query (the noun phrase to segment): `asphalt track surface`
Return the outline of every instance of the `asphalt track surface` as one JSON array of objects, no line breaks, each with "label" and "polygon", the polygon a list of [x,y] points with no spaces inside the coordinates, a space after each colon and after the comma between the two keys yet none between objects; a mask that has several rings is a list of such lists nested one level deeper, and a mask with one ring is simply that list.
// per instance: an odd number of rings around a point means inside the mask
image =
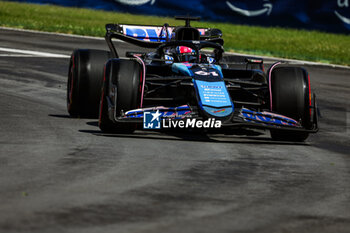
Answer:
[{"label": "asphalt track surface", "polygon": [[[341,69],[313,66],[307,67],[311,77],[312,87],[317,95],[322,115],[319,134],[311,135],[305,143],[283,143],[271,141],[268,131],[236,131],[224,134],[216,134],[137,131],[131,135],[109,135],[100,133],[96,119],[75,119],[68,117],[66,109],[66,79],[69,58],[58,58],[53,55],[35,55],[17,50],[28,50],[53,54],[69,55],[74,48],[108,49],[104,41],[80,38],[12,31],[1,29],[0,34],[0,48],[18,49],[11,52],[7,49],[0,50],[0,232],[211,232],[350,232],[350,138],[349,119],[350,69]],[[123,51],[130,49],[125,43],[117,43]]]}]

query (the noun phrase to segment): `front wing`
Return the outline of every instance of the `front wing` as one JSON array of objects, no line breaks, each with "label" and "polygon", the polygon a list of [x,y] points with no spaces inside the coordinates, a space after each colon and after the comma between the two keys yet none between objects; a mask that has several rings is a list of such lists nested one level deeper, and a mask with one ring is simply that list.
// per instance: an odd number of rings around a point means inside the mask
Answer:
[{"label": "front wing", "polygon": [[[308,132],[310,133],[314,133],[318,131],[317,118],[317,108],[315,102],[313,116],[313,126],[309,129],[305,129],[297,120],[281,115],[266,111],[260,112],[255,111],[246,108],[236,109],[231,118],[221,122],[221,127],[243,127],[250,128],[273,129]],[[126,112],[121,116],[114,119],[117,123],[135,123],[144,124],[144,113],[155,112],[158,114],[160,121],[182,121],[187,119],[206,120],[198,113],[197,109],[194,109],[187,105],[176,107],[165,107],[161,106],[131,110]],[[214,120],[220,120],[219,118]]]}]

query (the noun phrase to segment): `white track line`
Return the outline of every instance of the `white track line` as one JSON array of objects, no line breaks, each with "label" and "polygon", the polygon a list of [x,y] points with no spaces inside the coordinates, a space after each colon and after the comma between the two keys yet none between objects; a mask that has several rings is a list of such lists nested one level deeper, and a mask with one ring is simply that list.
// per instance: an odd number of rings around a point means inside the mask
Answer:
[{"label": "white track line", "polygon": [[[282,61],[303,65],[321,66],[325,67],[340,68],[350,69],[350,67],[348,66],[330,64],[317,62],[313,62],[301,60],[287,59],[282,58],[274,57],[263,56],[246,54],[230,52],[225,52],[225,54],[236,55],[251,57],[257,57],[267,59],[272,59],[278,61]],[[54,35],[77,38],[89,39],[98,40],[105,40],[105,38],[101,37],[84,36],[80,35],[67,34],[61,33],[45,32],[33,30],[23,29],[4,27],[0,27],[0,30],[4,30],[17,31],[33,33],[37,34]],[[125,42],[118,39],[114,41],[116,41],[120,42],[125,43]],[[266,62],[264,63],[270,63],[268,62],[264,61]]]},{"label": "white track line", "polygon": [[85,36],[81,35],[67,34],[63,33],[47,32],[33,30],[25,29],[12,28],[4,27],[0,27],[1,30],[17,31],[22,32],[27,32],[37,34],[52,35],[68,37],[79,38],[91,39],[100,40],[105,40],[105,38],[101,37]]},{"label": "white track line", "polygon": [[0,47],[0,51],[13,53],[29,55],[40,57],[44,57],[59,58],[70,58],[70,56],[68,55],[58,54],[45,52],[41,52],[29,50],[24,50],[16,49],[6,48]]},{"label": "white track line", "polygon": [[263,56],[246,54],[230,52],[225,52],[225,54],[235,55],[242,56],[250,57],[261,58],[270,60],[274,60],[272,61],[268,61],[264,60],[264,64],[271,64],[277,61],[287,62],[289,64],[303,65],[318,66],[330,67],[335,68],[339,68],[350,69],[350,67],[348,66],[331,64],[315,62],[306,61],[302,60],[288,59],[275,57]]},{"label": "white track line", "polygon": [[32,55],[20,54],[0,54],[0,57],[36,57]]},{"label": "white track line", "polygon": [[[81,35],[67,34],[63,33],[47,32],[33,30],[25,29],[12,28],[4,27],[0,27],[0,30],[18,31],[21,32],[27,32],[35,34],[51,35],[60,36],[76,38],[90,39],[97,40],[105,40],[105,38],[104,37],[100,37],[86,36]],[[122,41],[117,39],[114,41],[125,42],[123,41]]]}]

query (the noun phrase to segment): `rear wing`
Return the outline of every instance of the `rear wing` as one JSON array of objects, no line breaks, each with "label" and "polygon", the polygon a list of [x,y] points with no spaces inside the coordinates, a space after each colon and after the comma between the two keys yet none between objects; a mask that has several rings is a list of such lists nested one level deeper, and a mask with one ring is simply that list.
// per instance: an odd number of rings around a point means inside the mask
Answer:
[{"label": "rear wing", "polygon": [[[111,39],[114,38],[122,40],[126,42],[134,44],[141,47],[150,48],[156,48],[162,44],[168,42],[174,38],[175,34],[175,30],[180,27],[171,26],[164,24],[163,26],[145,25],[119,24],[106,24],[106,34],[105,38],[112,52],[117,57],[119,57],[112,43]],[[205,40],[212,41],[218,43],[223,44],[222,35],[221,31],[219,29],[205,28],[196,28],[200,34],[200,40]]]}]

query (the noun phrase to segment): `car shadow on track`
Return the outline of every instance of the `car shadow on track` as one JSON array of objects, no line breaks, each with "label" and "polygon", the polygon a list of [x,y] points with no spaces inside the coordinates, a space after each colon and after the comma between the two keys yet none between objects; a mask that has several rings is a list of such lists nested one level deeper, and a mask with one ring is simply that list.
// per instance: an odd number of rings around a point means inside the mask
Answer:
[{"label": "car shadow on track", "polygon": [[70,115],[66,114],[50,114],[47,116],[51,117],[60,118],[72,118]]},{"label": "car shadow on track", "polygon": [[[306,142],[294,142],[276,141],[272,140],[266,132],[261,130],[241,129],[225,129],[220,131],[188,130],[163,130],[159,131],[151,130],[137,130],[131,134],[116,134],[104,133],[97,129],[95,130],[79,130],[79,132],[85,133],[92,134],[96,136],[111,137],[122,138],[145,139],[155,140],[179,140],[201,142],[229,143],[252,144],[263,144],[286,145],[292,145],[309,146],[310,144]],[[87,125],[92,126],[98,127],[98,121],[91,121],[86,123]]]}]

